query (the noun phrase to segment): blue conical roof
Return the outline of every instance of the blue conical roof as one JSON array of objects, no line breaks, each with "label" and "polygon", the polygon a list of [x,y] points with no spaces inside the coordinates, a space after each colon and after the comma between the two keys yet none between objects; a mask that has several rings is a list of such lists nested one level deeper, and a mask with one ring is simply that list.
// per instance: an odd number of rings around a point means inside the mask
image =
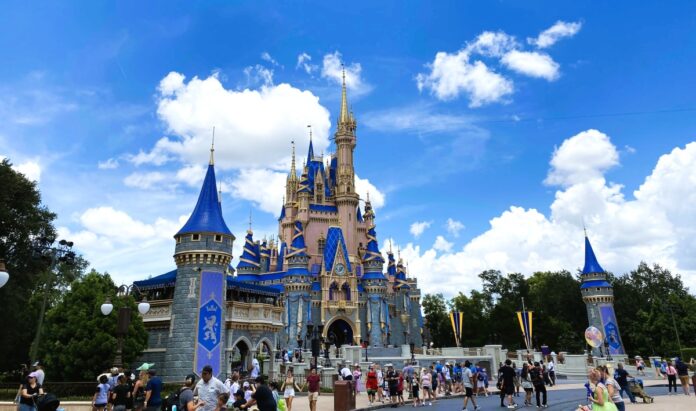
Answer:
[{"label": "blue conical roof", "polygon": [[300,256],[307,256],[306,251],[307,249],[305,243],[303,229],[301,221],[295,221],[295,223],[292,241],[287,254],[287,257]]},{"label": "blue conical roof", "polygon": [[307,163],[308,165],[312,161],[314,157],[313,144],[311,137],[310,139],[308,151],[307,159]]},{"label": "blue conical roof", "polygon": [[286,214],[285,211],[285,205],[283,205],[281,209],[281,212],[278,219],[280,221],[284,218]]},{"label": "blue conical roof", "polygon": [[358,222],[364,222],[364,220],[361,211],[360,207],[358,205],[357,210],[356,217]]},{"label": "blue conical roof", "polygon": [[395,277],[396,275],[396,267],[393,253],[390,250],[388,253],[388,267],[387,271],[388,275]]},{"label": "blue conical roof", "polygon": [[582,272],[583,274],[604,273],[605,271],[600,265],[595,255],[589,240],[587,236],[585,236],[585,264]]},{"label": "blue conical roof", "polygon": [[242,254],[240,257],[240,261],[237,266],[237,269],[244,268],[260,268],[260,254],[258,245],[254,242],[253,237],[253,232],[249,229],[245,238],[245,243]]},{"label": "blue conical roof", "polygon": [[278,254],[276,267],[276,271],[282,271],[283,269],[283,265],[286,252],[286,243],[282,242],[280,246],[280,249]]},{"label": "blue conical roof", "polygon": [[194,210],[187,222],[179,231],[177,235],[189,233],[216,233],[228,235],[232,235],[223,218],[221,208],[219,201],[215,175],[214,167],[211,163],[208,168],[198,200]]},{"label": "blue conical roof", "polygon": [[363,261],[376,261],[385,262],[380,252],[376,235],[375,227],[373,224],[367,232],[368,243],[367,246],[366,251],[363,257]]}]

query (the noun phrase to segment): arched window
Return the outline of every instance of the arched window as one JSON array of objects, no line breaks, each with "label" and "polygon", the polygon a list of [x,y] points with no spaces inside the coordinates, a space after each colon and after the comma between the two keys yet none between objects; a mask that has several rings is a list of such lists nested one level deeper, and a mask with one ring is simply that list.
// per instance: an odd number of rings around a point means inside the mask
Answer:
[{"label": "arched window", "polygon": [[350,301],[351,299],[351,291],[350,286],[346,283],[344,283],[342,287],[343,294],[345,302],[346,301]]},{"label": "arched window", "polygon": [[329,289],[329,300],[331,301],[335,301],[339,299],[339,292],[338,286],[336,282],[332,283]]}]

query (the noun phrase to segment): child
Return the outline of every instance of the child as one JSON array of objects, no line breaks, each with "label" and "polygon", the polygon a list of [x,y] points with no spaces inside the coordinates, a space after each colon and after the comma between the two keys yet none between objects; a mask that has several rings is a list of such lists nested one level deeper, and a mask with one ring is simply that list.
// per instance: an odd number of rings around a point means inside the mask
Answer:
[{"label": "child", "polygon": [[245,402],[249,401],[251,399],[251,395],[252,395],[254,391],[252,386],[250,385],[248,381],[245,381],[243,384]]},{"label": "child", "polygon": [[245,392],[240,389],[234,393],[234,401],[232,405],[232,408],[236,410],[236,409],[240,409],[242,405],[244,405],[246,402],[244,398],[244,393]]},{"label": "child", "polygon": [[226,405],[229,398],[229,394],[227,393],[221,393],[220,395],[219,393],[217,400],[217,404],[214,410],[215,411],[227,411],[227,405]]},{"label": "child", "polygon": [[403,373],[401,372],[397,372],[398,380],[397,390],[397,394],[398,404],[401,405],[405,405],[403,394],[404,386],[404,380]]},{"label": "child", "polygon": [[416,407],[421,404],[424,405],[421,401],[419,397],[419,390],[420,386],[419,384],[419,380],[416,372],[416,374],[411,380],[411,391],[413,399],[413,406]]}]

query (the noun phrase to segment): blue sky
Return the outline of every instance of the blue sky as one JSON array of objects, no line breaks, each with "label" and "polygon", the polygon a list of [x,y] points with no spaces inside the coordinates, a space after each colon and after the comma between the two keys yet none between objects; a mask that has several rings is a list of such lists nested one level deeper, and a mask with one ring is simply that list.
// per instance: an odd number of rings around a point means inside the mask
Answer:
[{"label": "blue sky", "polygon": [[5,2],[0,23],[0,153],[39,182],[46,204],[60,215],[57,224],[99,270],[112,272],[122,282],[158,274],[173,267],[171,235],[194,207],[213,125],[218,129],[218,178],[224,182],[223,206],[228,224],[240,238],[252,209],[256,236],[273,235],[280,204],[278,186],[289,160],[290,140],[297,140],[300,157],[307,151],[307,123],[313,123],[317,147],[330,151],[328,138],[338,110],[340,60],[348,67],[350,101],[358,121],[357,174],[379,202],[376,227],[383,246],[389,237],[400,249],[427,292],[477,288],[476,273],[487,267],[528,273],[538,269],[576,269],[582,265],[582,221],[586,223],[600,260],[609,271],[626,272],[642,260],[659,262],[684,274],[689,284],[696,285],[693,234],[696,230],[696,213],[681,205],[694,196],[694,131],[696,123],[693,31],[696,9],[691,2],[379,2],[256,2],[71,2]]}]

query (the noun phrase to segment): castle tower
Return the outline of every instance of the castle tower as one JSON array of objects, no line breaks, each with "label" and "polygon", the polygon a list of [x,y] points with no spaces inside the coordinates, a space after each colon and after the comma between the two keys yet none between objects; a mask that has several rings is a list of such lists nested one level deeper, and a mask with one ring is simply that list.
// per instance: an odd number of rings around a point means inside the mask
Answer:
[{"label": "castle tower", "polygon": [[[199,373],[205,363],[213,366],[214,374],[219,374],[224,368],[224,341],[225,285],[227,269],[232,259],[232,246],[235,238],[224,221],[217,190],[214,166],[213,148],[211,147],[210,161],[195,209],[186,223],[174,237],[176,241],[174,259],[177,266],[176,282],[171,314],[171,323],[165,358],[167,374],[162,376],[167,380],[177,381],[191,372]],[[192,345],[191,336],[198,336]],[[204,327],[210,333],[201,333]]]},{"label": "castle tower", "polygon": [[257,275],[261,272],[260,250],[253,238],[253,232],[250,228],[246,234],[244,247],[239,262],[236,267],[237,271],[237,279],[244,281],[249,280],[253,281],[257,279]]},{"label": "castle tower", "polygon": [[303,227],[301,221],[296,221],[294,225],[294,230],[292,240],[286,256],[285,257],[288,269],[283,279],[285,290],[287,294],[288,332],[288,344],[292,344],[292,341],[301,340],[306,340],[307,323],[309,314],[311,309],[311,299],[310,292],[311,280],[309,274],[308,267],[309,257],[307,253],[307,248],[305,243]]},{"label": "castle tower", "polygon": [[[620,335],[613,304],[614,299],[612,286],[607,280],[606,273],[597,260],[587,235],[585,235],[585,264],[582,273],[581,291],[583,300],[586,305],[589,324],[601,330],[605,337],[605,341],[610,354],[620,356],[625,354],[625,352]],[[594,348],[593,355],[600,356],[605,349]]]},{"label": "castle tower", "polygon": [[370,343],[373,346],[380,346],[385,344],[387,340],[383,339],[382,324],[380,320],[382,317],[381,312],[384,306],[387,281],[382,272],[384,263],[384,259],[380,253],[374,224],[370,226],[367,234],[368,240],[367,246],[363,258],[363,265],[365,272],[361,279],[364,289],[367,294],[365,318],[366,318],[366,325]]},{"label": "castle tower", "polygon": [[356,229],[357,223],[354,215],[359,202],[359,195],[355,192],[354,151],[356,144],[356,129],[357,125],[352,113],[349,113],[347,99],[345,77],[345,69],[343,74],[341,106],[335,135],[336,153],[337,162],[335,199],[338,210],[339,221],[344,233],[347,247],[351,254],[356,255]]}]

